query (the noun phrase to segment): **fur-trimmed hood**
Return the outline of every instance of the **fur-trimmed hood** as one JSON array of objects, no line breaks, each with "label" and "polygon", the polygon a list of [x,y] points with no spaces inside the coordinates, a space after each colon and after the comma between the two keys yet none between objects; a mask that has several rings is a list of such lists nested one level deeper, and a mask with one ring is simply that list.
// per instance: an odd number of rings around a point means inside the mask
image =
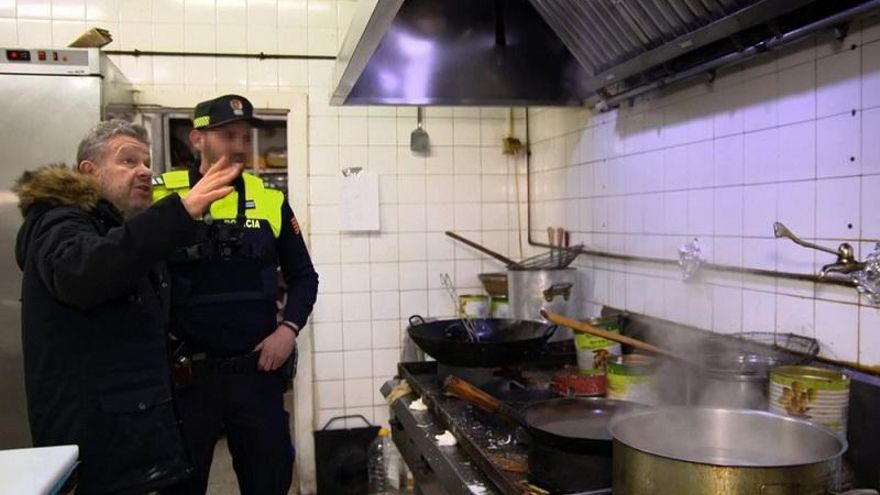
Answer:
[{"label": "fur-trimmed hood", "polygon": [[101,198],[92,179],[62,164],[56,164],[25,172],[17,181],[12,190],[19,196],[19,208],[25,217],[32,206],[43,205],[47,207],[62,206],[74,206],[87,211],[93,209]]}]

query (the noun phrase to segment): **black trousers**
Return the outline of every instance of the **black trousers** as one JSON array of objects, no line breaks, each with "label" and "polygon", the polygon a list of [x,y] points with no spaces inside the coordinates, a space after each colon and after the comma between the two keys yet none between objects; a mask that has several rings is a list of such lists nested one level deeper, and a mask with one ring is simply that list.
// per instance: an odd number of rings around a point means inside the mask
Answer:
[{"label": "black trousers", "polygon": [[241,495],[287,495],[292,480],[293,450],[290,437],[288,415],[283,406],[284,381],[277,373],[252,372],[236,374],[210,374],[179,394],[179,406],[185,435],[195,468],[194,476],[186,482],[163,492],[168,495],[205,495],[215,445],[221,433],[225,431]]}]

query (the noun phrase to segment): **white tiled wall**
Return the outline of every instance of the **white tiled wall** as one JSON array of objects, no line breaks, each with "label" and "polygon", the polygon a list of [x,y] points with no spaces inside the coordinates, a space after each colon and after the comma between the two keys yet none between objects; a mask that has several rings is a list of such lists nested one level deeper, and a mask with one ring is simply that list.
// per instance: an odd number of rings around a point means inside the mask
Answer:
[{"label": "white tiled wall", "polygon": [[[415,128],[415,108],[334,108],[314,105],[311,109],[310,184],[313,253],[322,281],[314,319],[316,378],[319,388],[319,423],[332,416],[356,413],[384,421],[388,410],[377,388],[395,373],[408,316],[415,314],[444,317],[452,314],[452,302],[440,283],[439,273],[449,273],[460,292],[481,291],[477,273],[502,268],[445,237],[444,231],[452,230],[503,253],[517,256],[515,164],[501,153],[501,135],[507,127],[506,110],[427,108],[424,127],[431,139],[432,151],[427,158],[409,151],[410,132]],[[338,184],[341,168],[362,167],[379,174],[381,231],[374,233],[343,233],[338,230]]]},{"label": "white tiled wall", "polygon": [[[724,70],[714,83],[692,83],[648,95],[607,114],[584,110],[541,109],[532,112],[534,223],[535,236],[545,227],[563,225],[577,233],[574,238],[598,249],[677,260],[677,249],[690,239],[698,237],[705,259],[716,264],[814,274],[823,265],[834,261],[834,256],[809,250],[773,237],[772,222],[781,221],[802,238],[835,248],[842,241],[853,243],[862,258],[880,237],[880,63],[880,25],[865,25],[840,42],[813,39],[766,58]],[[720,332],[761,331],[790,332],[818,338],[824,356],[871,366],[880,365],[880,311],[851,289],[775,278],[705,271],[697,281],[683,283],[679,269],[582,257],[582,282],[585,287],[584,316],[595,314],[603,303]]]}]

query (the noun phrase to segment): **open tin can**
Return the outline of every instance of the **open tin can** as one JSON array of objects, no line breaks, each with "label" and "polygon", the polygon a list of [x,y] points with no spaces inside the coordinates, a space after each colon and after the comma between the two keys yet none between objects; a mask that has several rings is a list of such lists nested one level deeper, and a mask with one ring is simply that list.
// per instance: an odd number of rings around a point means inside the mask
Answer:
[{"label": "open tin can", "polygon": [[654,358],[640,354],[625,354],[627,355],[614,356],[609,359],[606,365],[607,389],[607,397],[613,399],[633,402],[650,405],[657,404],[659,399],[659,390],[656,372],[657,363]]},{"label": "open tin can", "polygon": [[845,435],[849,401],[850,378],[845,374],[834,369],[811,366],[777,366],[770,371],[769,394],[769,410],[775,413],[804,419],[821,424],[835,432]]}]

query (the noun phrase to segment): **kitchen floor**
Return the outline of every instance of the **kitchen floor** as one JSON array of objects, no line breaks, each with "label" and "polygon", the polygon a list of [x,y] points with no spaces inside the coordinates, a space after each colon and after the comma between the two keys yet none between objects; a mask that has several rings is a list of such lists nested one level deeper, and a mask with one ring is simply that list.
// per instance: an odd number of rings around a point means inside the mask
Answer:
[{"label": "kitchen floor", "polygon": [[[226,438],[222,437],[216,444],[208,484],[207,495],[240,495],[237,480],[233,467],[232,460],[227,445]],[[402,491],[392,491],[377,495],[401,495],[412,494],[413,490],[406,490]],[[285,403],[290,404],[292,399],[290,390],[285,395]],[[291,495],[296,495],[296,479],[288,493]],[[291,414],[291,431],[293,431],[293,418]]]},{"label": "kitchen floor", "polygon": [[[209,479],[207,494],[212,495],[238,495],[239,493],[237,481],[225,438],[221,438],[218,442],[216,446]],[[293,489],[289,493],[295,493]]]},{"label": "kitchen floor", "polygon": [[[228,451],[225,438],[221,438],[216,445],[208,486],[207,495],[239,495],[237,480],[232,465],[231,457]],[[391,491],[375,495],[403,495],[412,494],[413,490],[407,490],[403,491]],[[296,494],[295,485],[289,491],[290,495]]]}]

